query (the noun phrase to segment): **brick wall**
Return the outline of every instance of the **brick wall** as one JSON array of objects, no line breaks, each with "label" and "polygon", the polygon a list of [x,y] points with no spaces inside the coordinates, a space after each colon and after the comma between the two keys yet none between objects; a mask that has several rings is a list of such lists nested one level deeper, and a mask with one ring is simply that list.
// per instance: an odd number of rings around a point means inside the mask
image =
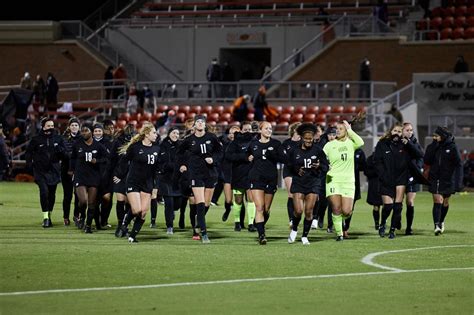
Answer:
[{"label": "brick wall", "polygon": [[341,39],[336,42],[324,52],[313,60],[303,69],[292,76],[291,80],[299,81],[312,80],[352,80],[357,81],[359,77],[359,63],[366,55],[370,61],[372,79],[379,81],[394,81],[398,83],[398,89],[412,82],[412,73],[437,72],[449,72],[453,70],[457,56],[461,54],[470,66],[470,71],[474,71],[474,41],[454,41],[439,43],[409,43],[399,39],[385,39]]}]

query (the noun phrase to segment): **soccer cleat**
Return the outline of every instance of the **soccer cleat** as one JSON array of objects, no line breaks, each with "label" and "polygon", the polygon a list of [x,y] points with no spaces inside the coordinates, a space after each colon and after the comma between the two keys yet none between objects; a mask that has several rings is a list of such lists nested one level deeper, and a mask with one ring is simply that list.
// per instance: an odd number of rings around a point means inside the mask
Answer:
[{"label": "soccer cleat", "polygon": [[248,227],[248,231],[251,232],[256,232],[257,230],[253,224],[249,224]]},{"label": "soccer cleat", "polygon": [[390,231],[389,233],[389,237],[387,238],[391,239],[394,239],[396,236],[395,231]]},{"label": "soccer cleat", "polygon": [[157,226],[155,222],[153,220],[150,224],[150,228],[156,228]]},{"label": "soccer cleat", "polygon": [[208,234],[206,234],[202,236],[202,243],[205,244],[210,244],[211,242],[208,236],[206,235]]},{"label": "soccer cleat", "polygon": [[118,226],[117,227],[114,234],[116,236],[114,237],[121,238],[123,236],[122,233],[121,227],[120,225]]},{"label": "soccer cleat", "polygon": [[49,221],[50,223],[49,219],[44,219],[42,224],[43,228],[48,228],[50,227],[49,225]]},{"label": "soccer cleat", "polygon": [[214,206],[218,206],[220,205],[216,202],[212,202],[211,200],[210,205]]},{"label": "soccer cleat", "polygon": [[293,226],[293,222],[291,219],[289,222],[289,228],[291,231]]},{"label": "soccer cleat", "polygon": [[234,231],[239,232],[241,231],[241,226],[239,222],[235,222],[234,229]]},{"label": "soccer cleat", "polygon": [[334,231],[333,226],[331,226],[327,228],[327,233],[333,233]]},{"label": "soccer cleat", "polygon": [[222,221],[225,222],[226,222],[230,213],[230,211],[225,211],[222,216]]},{"label": "soccer cleat", "polygon": [[440,226],[438,225],[436,225],[434,232],[435,235],[438,236],[442,233],[442,230]]},{"label": "soccer cleat", "polygon": [[312,220],[311,229],[317,229],[318,227],[318,220],[314,219]]},{"label": "soccer cleat", "polygon": [[385,225],[381,225],[379,228],[378,233],[379,231],[379,236],[383,238],[384,236],[385,238],[385,229],[386,229]]},{"label": "soccer cleat", "polygon": [[137,238],[129,237],[128,240],[129,243],[137,243],[139,242],[135,239]]},{"label": "soccer cleat", "polygon": [[267,244],[267,240],[265,236],[266,235],[261,235],[259,238],[259,244],[261,245],[265,245]]},{"label": "soccer cleat", "polygon": [[405,235],[413,235],[413,230],[412,229],[408,229],[408,227],[405,231]]},{"label": "soccer cleat", "polygon": [[349,237],[348,231],[343,231],[343,238],[348,239]]},{"label": "soccer cleat", "polygon": [[78,227],[79,219],[78,218],[74,216],[73,219],[73,221],[76,227]]},{"label": "soccer cleat", "polygon": [[324,221],[322,220],[318,220],[318,227],[321,229],[323,229],[324,225]]},{"label": "soccer cleat", "polygon": [[53,227],[53,224],[50,218],[48,220],[49,227]]},{"label": "soccer cleat", "polygon": [[68,218],[64,218],[64,226],[70,226],[70,220]]},{"label": "soccer cleat", "polygon": [[78,229],[82,230],[84,227],[84,219],[79,219],[78,226],[77,224]]},{"label": "soccer cleat", "polygon": [[310,245],[310,243],[307,237],[302,237],[301,240],[302,244],[305,245]]},{"label": "soccer cleat", "polygon": [[339,241],[343,241],[344,237],[343,239],[343,235],[340,235],[336,237],[336,241],[341,242]]},{"label": "soccer cleat", "polygon": [[297,235],[297,231],[291,230],[291,231],[288,237],[288,243],[291,244],[295,242]]},{"label": "soccer cleat", "polygon": [[441,228],[440,226],[441,230],[441,233],[444,233],[445,227],[445,226],[444,222],[441,222]]},{"label": "soccer cleat", "polygon": [[194,240],[201,240],[201,238],[199,234],[195,233],[192,238]]},{"label": "soccer cleat", "polygon": [[380,227],[380,225],[379,224],[375,224],[375,230],[377,230],[378,231]]},{"label": "soccer cleat", "polygon": [[169,235],[173,235],[174,231],[173,233],[173,228],[172,227],[168,227],[167,230],[166,234]]},{"label": "soccer cleat", "polygon": [[396,227],[397,230],[401,230],[402,226],[402,225],[401,221],[397,223],[395,227]]},{"label": "soccer cleat", "polygon": [[91,226],[86,226],[84,232],[87,234],[92,234],[93,232],[92,231]]}]

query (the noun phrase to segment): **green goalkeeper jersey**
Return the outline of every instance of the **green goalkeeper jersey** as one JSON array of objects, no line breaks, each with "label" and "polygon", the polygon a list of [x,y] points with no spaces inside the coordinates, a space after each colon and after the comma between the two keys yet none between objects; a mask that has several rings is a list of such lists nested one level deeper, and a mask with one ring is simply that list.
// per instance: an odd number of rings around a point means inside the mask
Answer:
[{"label": "green goalkeeper jersey", "polygon": [[354,151],[362,146],[364,142],[361,137],[357,135],[354,131],[348,130],[348,137],[345,141],[336,140],[330,141],[324,146],[323,150],[326,155],[330,165],[326,180],[327,182],[346,183],[355,183],[354,164]]}]

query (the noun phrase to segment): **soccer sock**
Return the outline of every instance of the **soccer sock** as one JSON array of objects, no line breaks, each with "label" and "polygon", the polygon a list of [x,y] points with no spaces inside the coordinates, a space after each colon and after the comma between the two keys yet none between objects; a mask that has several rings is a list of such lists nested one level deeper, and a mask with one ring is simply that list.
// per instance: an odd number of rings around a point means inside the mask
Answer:
[{"label": "soccer sock", "polygon": [[332,219],[333,223],[337,236],[341,236],[343,235],[342,228],[343,230],[342,221],[342,216],[341,214],[337,215],[333,213],[331,216],[332,216]]},{"label": "soccer sock", "polygon": [[200,227],[202,235],[206,235],[207,234],[206,230],[206,226],[205,215],[206,207],[204,203],[202,202],[197,204],[196,205],[197,219],[199,227]]},{"label": "soccer sock", "polygon": [[225,206],[225,211],[228,215],[230,213],[232,209],[232,205],[234,204],[226,202],[225,201],[224,208]]},{"label": "soccer sock", "polygon": [[386,225],[387,218],[390,216],[392,209],[394,206],[394,204],[384,204],[382,210],[382,214],[381,225]]},{"label": "soccer sock", "polygon": [[312,220],[309,220],[305,219],[304,222],[304,226],[303,233],[302,237],[307,237],[311,228]]},{"label": "soccer sock", "polygon": [[140,231],[145,221],[145,220],[141,218],[141,214],[140,216],[139,214],[135,220],[132,230],[129,236],[133,238],[136,238],[137,235]]},{"label": "soccer sock", "polygon": [[47,210],[46,212],[42,212],[43,214],[43,219],[49,219],[49,213]]},{"label": "soccer sock", "polygon": [[301,220],[301,215],[299,216],[293,215],[292,219],[293,221],[292,225],[292,229],[293,231],[297,231],[298,230],[298,226]]},{"label": "soccer sock", "polygon": [[294,206],[293,199],[292,197],[288,197],[287,201],[287,205],[288,219],[290,221],[292,220],[294,212]]},{"label": "soccer sock", "polygon": [[394,203],[393,210],[393,214],[391,220],[391,224],[390,231],[394,231],[399,225],[401,221],[402,205],[402,203]]},{"label": "soccer sock", "polygon": [[237,204],[235,200],[234,200],[232,209],[233,209],[234,218],[234,222],[240,222],[240,217],[242,205]]},{"label": "soccer sock", "polygon": [[240,224],[242,228],[245,228],[244,224],[245,218],[245,206],[243,202],[241,206],[240,217]]},{"label": "soccer sock", "polygon": [[128,227],[128,226],[135,216],[132,212],[132,211],[130,208],[126,214],[125,214],[122,224],[122,226],[127,227]]},{"label": "soccer sock", "polygon": [[156,221],[157,215],[158,202],[156,198],[152,199],[151,199],[150,203],[151,217],[151,222],[155,223],[154,222]]},{"label": "soccer sock", "polygon": [[207,215],[208,212],[210,207],[209,206],[205,206],[204,215]]},{"label": "soccer sock", "polygon": [[264,224],[265,226],[268,221],[270,216],[270,212],[269,211],[267,212],[268,211],[263,211],[264,220]]},{"label": "soccer sock", "polygon": [[190,211],[189,213],[191,225],[193,229],[196,228],[196,215],[197,213],[196,208],[196,204],[190,204]]},{"label": "soccer sock", "polygon": [[[88,226],[90,227],[95,216],[95,209],[96,208],[89,206],[87,210],[87,213],[86,226]],[[100,229],[100,224],[99,227]]]},{"label": "soccer sock", "polygon": [[407,204],[406,215],[406,225],[407,223],[406,229],[410,231],[413,223],[414,217],[414,206],[408,205]]},{"label": "soccer sock", "polygon": [[256,228],[258,232],[259,237],[263,236],[264,234],[265,236],[265,231],[264,222],[259,222],[255,224],[256,226]]},{"label": "soccer sock", "polygon": [[440,203],[434,203],[432,213],[433,217],[433,221],[435,225],[436,226],[440,225],[441,220],[442,204]]},{"label": "soccer sock", "polygon": [[444,222],[445,219],[449,209],[449,205],[447,206],[442,206],[441,209],[441,214],[440,223]]},{"label": "soccer sock", "polygon": [[333,227],[334,224],[333,219],[331,206],[328,203],[327,210],[328,228],[331,227]]},{"label": "soccer sock", "polygon": [[124,218],[125,212],[125,201],[117,201],[116,204],[116,214],[119,227],[122,223]]},{"label": "soccer sock", "polygon": [[256,213],[256,209],[255,204],[254,202],[248,202],[247,204],[247,208],[248,220],[249,224],[254,224],[255,217]]},{"label": "soccer sock", "polygon": [[349,230],[352,217],[352,215],[351,215],[347,217],[344,217],[344,222],[343,231],[347,231]]},{"label": "soccer sock", "polygon": [[375,225],[378,226],[380,223],[380,210],[373,210],[373,212],[372,212]]}]

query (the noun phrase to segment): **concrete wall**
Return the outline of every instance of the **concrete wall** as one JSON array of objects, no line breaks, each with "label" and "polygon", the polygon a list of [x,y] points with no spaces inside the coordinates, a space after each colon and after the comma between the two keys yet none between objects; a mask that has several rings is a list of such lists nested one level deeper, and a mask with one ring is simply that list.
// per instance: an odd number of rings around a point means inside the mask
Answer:
[{"label": "concrete wall", "polygon": [[[220,48],[271,48],[271,60],[272,66],[277,65],[292,53],[293,49],[301,46],[314,37],[320,32],[320,26],[296,27],[287,27],[217,28],[206,28],[146,29],[122,27],[118,30],[130,37],[142,47],[147,50],[156,58],[167,65],[185,80],[206,80],[205,74],[212,57],[218,57]],[[113,30],[108,30],[107,36],[113,46],[144,67],[151,66],[151,60],[144,60],[142,54],[137,51],[132,43]],[[232,44],[228,42],[227,36],[232,33],[246,33],[250,34],[263,33],[264,41],[260,43],[246,43]],[[160,79],[160,73],[154,73],[155,79]]]}]

